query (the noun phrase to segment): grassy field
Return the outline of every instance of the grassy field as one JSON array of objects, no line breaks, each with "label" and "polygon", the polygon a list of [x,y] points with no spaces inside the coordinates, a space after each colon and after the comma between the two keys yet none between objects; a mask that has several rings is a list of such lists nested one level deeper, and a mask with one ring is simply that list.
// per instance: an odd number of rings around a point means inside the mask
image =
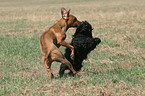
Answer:
[{"label": "grassy field", "polygon": [[[6,95],[7,96],[48,96],[141,96],[145,95],[145,0],[0,0],[0,67],[0,96]],[[52,25],[53,25],[55,21],[61,19],[60,10],[61,7],[65,7],[67,9],[71,8],[71,13],[77,17],[80,21],[86,20],[91,23],[94,29],[93,32],[93,36],[101,38],[102,42],[96,49],[89,54],[88,59],[83,62],[83,68],[79,73],[80,77],[72,77],[66,76],[60,79],[58,73],[60,63],[54,62],[52,66],[52,70],[54,74],[55,78],[51,81],[47,72],[42,62],[41,58],[41,54],[39,46],[39,39],[40,35]],[[75,30],[76,29],[68,29],[66,41],[69,42],[71,41],[71,37]],[[60,47],[61,51],[64,52],[65,47]]]}]

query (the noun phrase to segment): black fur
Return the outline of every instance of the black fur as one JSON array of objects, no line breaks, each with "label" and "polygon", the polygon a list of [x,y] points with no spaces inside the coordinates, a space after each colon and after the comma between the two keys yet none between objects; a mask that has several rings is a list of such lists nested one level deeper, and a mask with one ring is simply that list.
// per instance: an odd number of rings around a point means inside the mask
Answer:
[{"label": "black fur", "polygon": [[[72,65],[75,71],[80,71],[82,67],[82,63],[84,59],[86,59],[88,54],[95,48],[96,48],[96,44],[97,45],[102,41],[98,38],[93,38],[92,35],[92,26],[86,21],[81,22],[81,25],[77,28],[72,40],[71,45],[75,46],[74,47],[75,52],[74,55],[74,60],[72,60],[70,56],[71,52],[72,51],[68,48],[66,48],[64,56],[66,57],[69,62],[70,60],[70,62]],[[65,70],[68,69],[69,69],[65,64],[61,64],[59,72],[61,78],[63,75]]]}]

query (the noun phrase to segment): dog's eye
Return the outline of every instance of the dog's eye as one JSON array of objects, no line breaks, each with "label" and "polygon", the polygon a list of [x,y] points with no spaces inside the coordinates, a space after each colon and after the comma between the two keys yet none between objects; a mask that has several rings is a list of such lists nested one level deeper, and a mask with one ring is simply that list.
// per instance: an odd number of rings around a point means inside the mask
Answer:
[{"label": "dog's eye", "polygon": [[78,20],[76,19],[75,17],[74,22]]}]

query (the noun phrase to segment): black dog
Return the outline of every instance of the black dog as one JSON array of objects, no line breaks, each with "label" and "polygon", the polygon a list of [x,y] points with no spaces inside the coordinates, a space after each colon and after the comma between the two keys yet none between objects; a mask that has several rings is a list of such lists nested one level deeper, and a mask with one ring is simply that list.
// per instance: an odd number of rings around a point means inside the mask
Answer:
[{"label": "black dog", "polygon": [[[71,50],[68,48],[66,48],[65,53],[66,54],[64,54],[67,60],[70,61],[75,71],[80,71],[82,67],[82,63],[84,59],[86,59],[88,54],[95,48],[96,48],[96,44],[97,45],[102,41],[98,38],[93,38],[92,35],[92,26],[86,21],[81,22],[81,25],[77,28],[72,40],[71,45],[75,46],[74,47],[74,60],[72,60],[70,54],[71,54]],[[64,73],[65,70],[69,69],[65,64],[61,64],[59,72],[60,77],[62,77]],[[70,70],[70,74],[72,73]]]}]

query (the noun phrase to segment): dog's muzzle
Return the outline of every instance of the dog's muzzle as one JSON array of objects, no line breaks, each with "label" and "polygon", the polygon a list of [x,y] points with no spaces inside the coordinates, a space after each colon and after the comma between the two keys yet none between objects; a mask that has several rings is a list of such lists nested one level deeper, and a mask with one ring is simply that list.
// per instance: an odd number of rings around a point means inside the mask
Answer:
[{"label": "dog's muzzle", "polygon": [[99,38],[94,38],[95,43],[98,45],[101,41],[101,39]]}]

